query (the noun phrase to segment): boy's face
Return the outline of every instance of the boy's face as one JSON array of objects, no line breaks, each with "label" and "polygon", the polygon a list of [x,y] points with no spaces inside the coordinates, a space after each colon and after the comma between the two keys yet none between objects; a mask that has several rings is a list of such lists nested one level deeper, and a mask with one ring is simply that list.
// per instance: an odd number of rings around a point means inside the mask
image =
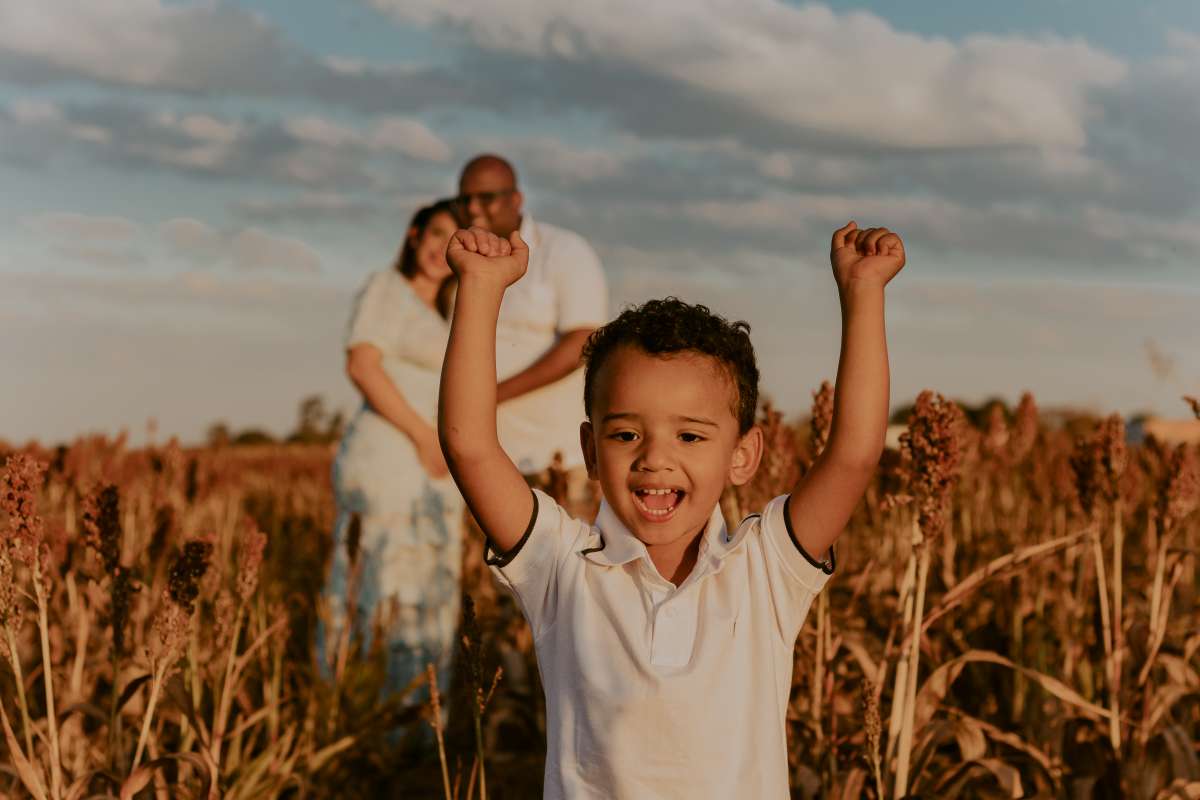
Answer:
[{"label": "boy's face", "polygon": [[701,353],[683,352],[659,358],[627,344],[609,355],[596,373],[591,421],[582,424],[581,439],[590,477],[599,481],[605,498],[626,528],[651,549],[685,547],[703,530],[727,483],[743,484],[753,476],[762,453],[762,433],[756,427],[742,437],[733,409],[736,398],[734,385],[718,361]]}]

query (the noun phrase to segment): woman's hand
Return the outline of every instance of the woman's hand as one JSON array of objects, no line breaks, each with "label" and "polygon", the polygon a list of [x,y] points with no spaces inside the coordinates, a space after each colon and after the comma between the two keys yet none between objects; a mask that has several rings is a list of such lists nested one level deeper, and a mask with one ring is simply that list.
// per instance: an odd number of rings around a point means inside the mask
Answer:
[{"label": "woman's hand", "polygon": [[468,230],[459,230],[452,236],[447,249],[447,260],[461,284],[480,279],[499,282],[501,288],[506,288],[514,283],[524,275],[528,266],[529,250],[518,231],[514,231],[509,240],[499,237],[481,228],[474,227]]},{"label": "woman's hand", "polygon": [[834,232],[831,244],[831,262],[839,289],[843,291],[857,285],[871,285],[882,288],[902,269],[906,261],[904,246],[900,237],[886,228],[872,228],[859,230],[855,222],[851,222]]},{"label": "woman's hand", "polygon": [[440,445],[436,431],[430,426],[418,436],[414,437],[413,441],[420,463],[428,476],[435,479],[446,478],[450,473]]}]

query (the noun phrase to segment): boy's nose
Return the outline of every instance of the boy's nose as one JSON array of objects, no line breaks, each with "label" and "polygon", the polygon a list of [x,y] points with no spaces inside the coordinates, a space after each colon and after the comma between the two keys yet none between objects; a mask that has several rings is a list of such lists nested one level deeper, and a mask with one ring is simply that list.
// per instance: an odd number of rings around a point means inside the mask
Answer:
[{"label": "boy's nose", "polygon": [[639,471],[657,471],[669,469],[671,464],[667,448],[654,440],[647,440],[644,445],[634,465],[635,469]]}]

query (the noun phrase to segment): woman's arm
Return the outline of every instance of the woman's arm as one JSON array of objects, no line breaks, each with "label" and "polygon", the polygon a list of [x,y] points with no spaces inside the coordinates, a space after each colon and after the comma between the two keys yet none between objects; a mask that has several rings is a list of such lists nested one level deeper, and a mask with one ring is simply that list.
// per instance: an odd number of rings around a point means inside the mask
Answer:
[{"label": "woman's arm", "polygon": [[438,442],[436,429],[415,411],[387,374],[382,365],[382,351],[372,344],[360,343],[351,346],[347,352],[346,373],[373,410],[405,435],[412,441],[427,472],[433,477],[443,477],[449,473]]}]

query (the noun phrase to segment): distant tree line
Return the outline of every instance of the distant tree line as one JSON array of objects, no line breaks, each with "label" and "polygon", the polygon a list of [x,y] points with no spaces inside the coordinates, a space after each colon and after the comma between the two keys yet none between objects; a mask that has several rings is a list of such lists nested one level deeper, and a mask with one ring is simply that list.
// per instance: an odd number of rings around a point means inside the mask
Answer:
[{"label": "distant tree line", "polygon": [[241,446],[283,443],[310,444],[332,444],[341,438],[345,425],[345,417],[342,411],[329,412],[321,395],[315,394],[303,398],[298,405],[297,420],[294,429],[284,437],[280,438],[261,428],[246,428],[235,431],[225,421],[218,421],[209,426],[207,433],[207,443],[210,447]]}]

